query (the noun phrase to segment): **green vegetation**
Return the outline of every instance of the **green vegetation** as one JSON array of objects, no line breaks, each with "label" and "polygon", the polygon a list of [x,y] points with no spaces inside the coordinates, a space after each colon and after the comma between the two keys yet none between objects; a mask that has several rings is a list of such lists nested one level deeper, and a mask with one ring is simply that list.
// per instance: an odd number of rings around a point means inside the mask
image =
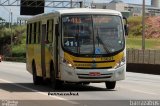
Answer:
[{"label": "green vegetation", "polygon": [[[11,57],[25,58],[26,54],[25,46],[26,32],[26,26],[19,26],[15,24],[16,25],[12,25],[12,29],[10,28],[8,28],[8,23],[5,24],[1,25],[0,26],[0,54],[4,56],[5,57],[9,57],[13,56]],[[12,36],[12,48],[11,45],[11,34]]]},{"label": "green vegetation", "polygon": [[[142,48],[141,44],[142,46],[142,38],[140,37],[130,37],[126,39],[127,44],[127,48],[140,49]],[[146,49],[155,50],[160,50],[160,39],[145,39],[145,47]]]},{"label": "green vegetation", "polygon": [[21,45],[14,45],[12,48],[12,54],[13,52],[12,56],[15,57],[24,57],[25,59],[26,51],[26,47],[25,46],[27,45],[23,44],[19,44]]},{"label": "green vegetation", "polygon": [[128,18],[129,30],[129,36],[140,36],[142,32],[142,23],[141,25],[142,21],[142,17],[130,17]]},{"label": "green vegetation", "polygon": [[14,28],[14,32],[15,30],[14,34],[13,43],[12,52],[12,56],[15,57],[24,57],[25,59],[26,53],[26,43],[25,45],[26,39],[26,27],[24,26],[18,26]]},{"label": "green vegetation", "polygon": [[[142,34],[142,17],[130,17],[128,18],[129,30],[129,35],[126,40],[127,40],[127,48],[141,49],[142,47],[142,36],[141,38]],[[157,49],[155,50],[160,49],[160,38],[156,38],[155,35],[158,36],[158,35],[155,34],[159,34],[157,33],[152,33],[154,32],[158,32],[155,30],[158,30],[158,28],[149,28],[152,26],[157,26],[154,24],[158,24],[157,20],[156,22],[153,22],[157,19],[160,19],[157,17],[147,17],[145,21],[146,23],[146,27],[145,32],[146,30],[145,34],[146,34],[145,44],[145,48],[148,49],[152,49],[150,50]],[[150,37],[148,37],[148,33],[149,34],[153,35]]]}]

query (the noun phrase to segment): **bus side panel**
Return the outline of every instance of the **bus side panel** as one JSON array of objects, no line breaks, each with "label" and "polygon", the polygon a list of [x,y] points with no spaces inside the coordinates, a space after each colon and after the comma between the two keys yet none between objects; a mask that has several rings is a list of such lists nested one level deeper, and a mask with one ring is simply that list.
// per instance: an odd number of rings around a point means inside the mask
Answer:
[{"label": "bus side panel", "polygon": [[34,56],[36,67],[37,72],[37,76],[38,76],[42,77],[42,73],[41,64],[41,45],[39,44],[35,44],[34,47]]},{"label": "bus side panel", "polygon": [[27,46],[27,51],[26,49],[27,53],[27,59],[26,57],[27,65],[27,69],[31,74],[32,72],[32,63],[34,59],[36,67],[37,75],[38,76],[42,76],[41,61],[41,57],[40,50],[41,48],[39,44],[31,44]]},{"label": "bus side panel", "polygon": [[27,59],[26,57],[27,61],[26,59],[27,63],[27,69],[31,74],[32,72],[32,63],[34,56],[34,48],[33,44],[29,44],[28,46],[27,44],[27,51],[26,49],[27,53]]},{"label": "bus side panel", "polygon": [[45,47],[45,51],[46,59],[45,57],[46,61],[45,59],[46,64],[45,62],[46,66],[46,78],[50,78],[50,63],[52,59],[52,57],[50,49],[52,46],[50,46],[46,45]]}]

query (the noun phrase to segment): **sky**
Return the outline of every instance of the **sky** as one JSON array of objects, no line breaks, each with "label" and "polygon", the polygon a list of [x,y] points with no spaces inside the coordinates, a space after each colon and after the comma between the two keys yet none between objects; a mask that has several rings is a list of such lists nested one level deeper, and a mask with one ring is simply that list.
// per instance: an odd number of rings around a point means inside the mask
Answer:
[{"label": "sky", "polygon": [[[20,16],[20,7],[18,6],[19,7],[13,6],[0,6],[0,17],[1,17],[7,21],[8,23],[9,21],[9,12],[12,11],[13,15],[13,22],[17,22],[17,17],[27,17],[25,16]],[[87,3],[91,2],[106,3],[111,1],[113,0],[82,0]],[[142,4],[142,0],[121,0],[124,1],[126,3],[127,3]],[[45,12],[50,12],[56,9],[50,8],[45,8]],[[150,5],[151,0],[146,0],[146,4],[149,5]],[[78,0],[74,0],[72,1],[76,1]],[[2,0],[0,0],[0,1],[4,1]],[[57,0],[59,1],[61,0]]]}]

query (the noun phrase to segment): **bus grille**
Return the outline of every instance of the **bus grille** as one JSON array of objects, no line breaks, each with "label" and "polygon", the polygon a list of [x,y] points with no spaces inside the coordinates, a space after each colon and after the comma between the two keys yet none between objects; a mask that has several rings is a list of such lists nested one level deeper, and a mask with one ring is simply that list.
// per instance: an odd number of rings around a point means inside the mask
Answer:
[{"label": "bus grille", "polygon": [[111,69],[113,67],[75,67],[78,69]]},{"label": "bus grille", "polygon": [[77,74],[78,76],[78,78],[83,79],[98,79],[111,78],[112,74],[102,74],[99,76],[91,76],[88,74]]}]

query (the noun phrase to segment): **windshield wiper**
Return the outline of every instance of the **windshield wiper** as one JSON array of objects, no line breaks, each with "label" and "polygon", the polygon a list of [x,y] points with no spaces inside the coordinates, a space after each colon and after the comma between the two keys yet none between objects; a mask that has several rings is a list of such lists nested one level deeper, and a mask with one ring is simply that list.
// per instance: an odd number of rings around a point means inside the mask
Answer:
[{"label": "windshield wiper", "polygon": [[110,53],[109,49],[108,49],[102,40],[99,36],[99,32],[97,28],[97,33],[98,37],[97,35],[96,38],[100,44],[101,43],[103,46],[103,47],[107,53]]}]

